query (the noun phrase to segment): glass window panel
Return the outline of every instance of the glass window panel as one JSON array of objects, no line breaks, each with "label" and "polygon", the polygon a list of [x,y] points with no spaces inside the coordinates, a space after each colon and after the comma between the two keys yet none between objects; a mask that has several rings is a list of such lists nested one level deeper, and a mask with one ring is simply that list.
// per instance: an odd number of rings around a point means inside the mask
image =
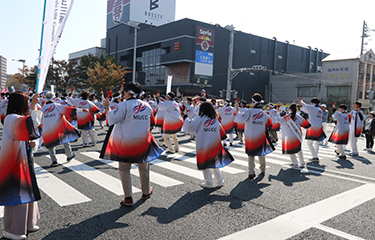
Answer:
[{"label": "glass window panel", "polygon": [[156,56],[160,56],[161,54],[161,50],[162,49],[159,48],[155,49],[155,54]]},{"label": "glass window panel", "polygon": [[349,87],[347,86],[343,87],[341,87],[340,96],[341,97],[349,97]]},{"label": "glass window panel", "polygon": [[155,56],[153,56],[149,58],[149,66],[155,66]]},{"label": "glass window panel", "polygon": [[331,96],[331,95],[336,97],[340,97],[340,87],[328,87],[327,90],[327,97]]},{"label": "glass window panel", "polygon": [[316,96],[317,90],[317,88],[315,87],[298,87],[298,97],[307,97]]}]

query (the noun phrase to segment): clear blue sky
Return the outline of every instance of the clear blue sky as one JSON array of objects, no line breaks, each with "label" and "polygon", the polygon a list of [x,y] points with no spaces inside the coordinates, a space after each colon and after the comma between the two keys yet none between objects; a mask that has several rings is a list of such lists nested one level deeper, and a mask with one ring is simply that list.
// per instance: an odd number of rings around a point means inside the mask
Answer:
[{"label": "clear blue sky", "polygon": [[[233,24],[237,30],[268,38],[276,37],[280,41],[288,40],[292,44],[307,47],[322,49],[326,52],[331,53],[355,50],[360,51],[362,28],[363,21],[366,20],[370,29],[375,29],[374,0],[360,0],[352,2],[348,2],[337,0],[318,0],[312,1],[290,0],[267,0],[257,1],[235,0],[228,1],[220,0],[176,0],[176,19],[189,18],[214,24],[218,23],[222,26]],[[0,0],[0,54],[8,59],[8,74],[15,74],[23,63],[12,61],[12,59],[26,59],[26,65],[30,66],[37,65],[39,53],[42,16],[44,0]],[[67,60],[69,53],[101,45],[99,40],[106,37],[106,0],[75,0],[73,8],[64,30],[61,41],[57,47],[55,58],[59,60]],[[372,32],[372,38],[367,38],[367,48],[375,50],[375,32]]]}]

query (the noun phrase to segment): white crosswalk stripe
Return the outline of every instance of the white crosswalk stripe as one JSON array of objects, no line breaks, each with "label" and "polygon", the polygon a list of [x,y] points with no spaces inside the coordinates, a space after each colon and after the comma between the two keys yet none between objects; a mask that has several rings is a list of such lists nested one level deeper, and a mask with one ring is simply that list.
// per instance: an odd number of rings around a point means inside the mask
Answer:
[{"label": "white crosswalk stripe", "polygon": [[[169,154],[168,156],[169,158],[173,158],[173,160],[177,160],[191,163],[195,165],[196,165],[196,157],[191,157],[178,154],[174,153],[176,154]],[[232,174],[236,174],[241,173],[246,171],[243,170],[234,168],[232,167],[226,166],[220,169],[222,172],[226,172]],[[184,147],[180,146],[180,150],[184,151],[184,152],[188,153],[196,154],[195,151],[191,151],[189,152],[189,149]]]},{"label": "white crosswalk stripe", "polygon": [[[104,173],[103,172],[92,167],[77,160],[73,159],[69,162],[66,162],[66,155],[62,154],[57,154],[56,156],[59,163],[70,169],[75,172],[97,184],[119,196],[123,194],[123,191],[120,179],[116,178]],[[140,192],[141,190],[132,186],[132,192]]]},{"label": "white crosswalk stripe", "polygon": [[87,197],[66,183],[36,164],[34,166],[37,180],[39,188],[57,203],[61,206],[65,206],[75,204],[91,201],[91,199]]},{"label": "white crosswalk stripe", "polygon": [[[150,171],[150,181],[161,186],[165,187],[169,187],[179,185],[184,183],[182,182],[165,176],[161,174],[157,173],[153,171]],[[99,159],[99,152],[86,152],[82,154],[89,157],[107,164],[115,168],[118,168],[118,162],[109,160],[101,159]],[[139,177],[139,172],[136,165],[133,165],[131,170],[131,174],[136,176]]]}]

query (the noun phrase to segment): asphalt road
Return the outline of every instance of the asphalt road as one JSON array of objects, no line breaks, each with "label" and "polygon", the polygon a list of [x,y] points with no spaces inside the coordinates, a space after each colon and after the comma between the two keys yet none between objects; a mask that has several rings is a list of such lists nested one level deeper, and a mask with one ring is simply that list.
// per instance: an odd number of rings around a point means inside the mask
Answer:
[{"label": "asphalt road", "polygon": [[[334,153],[334,145],[321,146],[319,153],[320,163],[306,161],[311,156],[304,142],[303,149],[307,167],[303,169],[293,169],[289,167],[290,161],[289,156],[281,154],[281,142],[276,147],[276,151],[267,156],[266,173],[263,177],[257,167],[257,177],[252,180],[247,178],[247,156],[244,151],[244,147],[235,140],[235,146],[229,148],[236,161],[221,170],[225,181],[224,187],[209,190],[203,189],[198,185],[203,181],[203,173],[197,170],[195,162],[195,142],[187,140],[189,136],[183,133],[179,133],[180,149],[179,154],[164,154],[151,165],[151,184],[155,191],[149,200],[141,200],[140,184],[136,167],[132,172],[133,198],[135,202],[133,207],[121,207],[119,203],[123,197],[116,162],[99,160],[98,155],[108,128],[101,129],[96,127],[100,142],[94,147],[82,148],[81,139],[71,145],[77,156],[67,164],[62,145],[57,148],[60,166],[50,167],[51,161],[48,156],[48,152],[39,152],[35,154],[36,171],[42,198],[39,203],[41,218],[38,223],[40,231],[28,234],[28,239],[198,239],[369,239],[375,239],[374,221],[375,205],[375,155],[362,150],[365,146],[365,140],[362,136],[358,141],[360,156],[339,160]],[[2,215],[4,209],[0,206],[0,230],[3,231]],[[155,138],[160,139],[160,134],[153,130]],[[329,134],[333,126],[328,126]]]}]

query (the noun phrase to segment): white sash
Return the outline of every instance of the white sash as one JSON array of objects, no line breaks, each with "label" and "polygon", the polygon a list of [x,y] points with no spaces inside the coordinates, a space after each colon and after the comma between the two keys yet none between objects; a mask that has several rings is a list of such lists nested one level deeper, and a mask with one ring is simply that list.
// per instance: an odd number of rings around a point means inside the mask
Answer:
[{"label": "white sash", "polygon": [[291,119],[290,115],[287,115],[283,117],[286,122],[292,131],[301,143],[302,143],[302,135],[300,130],[299,127],[297,127],[296,123]]}]

